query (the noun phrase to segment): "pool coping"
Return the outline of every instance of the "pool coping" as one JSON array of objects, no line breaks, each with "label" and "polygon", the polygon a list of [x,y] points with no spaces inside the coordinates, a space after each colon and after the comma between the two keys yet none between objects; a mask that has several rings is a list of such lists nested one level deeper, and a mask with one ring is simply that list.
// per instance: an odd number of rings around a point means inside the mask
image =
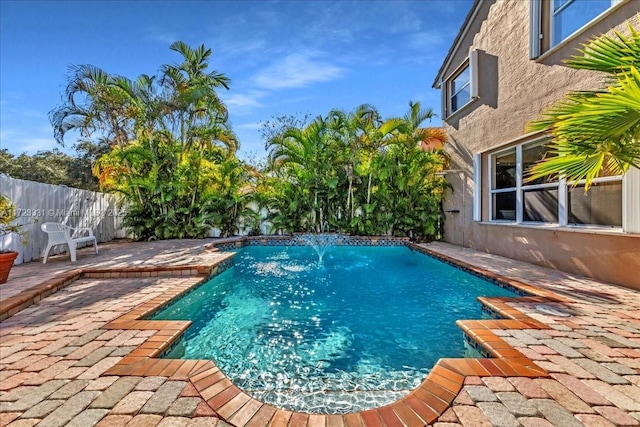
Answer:
[{"label": "pool coping", "polygon": [[[143,320],[145,317],[198,286],[230,265],[233,254],[224,255],[209,265],[153,266],[96,269],[90,268],[72,270],[0,302],[0,321],[8,317],[81,278],[163,277],[198,276],[202,279],[189,285],[176,285],[162,295],[144,303],[106,324],[103,328],[122,330],[155,330],[154,334],[102,375],[137,376],[163,376],[173,380],[189,380],[203,399],[218,417],[237,427],[288,426],[330,427],[383,426],[393,427],[426,425],[435,422],[451,405],[463,386],[466,376],[526,377],[533,378],[549,377],[548,373],[501,338],[493,331],[515,329],[550,329],[547,325],[525,314],[508,304],[515,302],[537,303],[567,301],[559,295],[454,259],[402,239],[403,245],[468,271],[527,292],[530,296],[508,297],[479,297],[482,306],[504,319],[480,320],[460,320],[456,322],[466,336],[482,351],[493,358],[440,359],[421,384],[407,395],[393,403],[378,408],[341,415],[310,414],[281,409],[254,399],[232,383],[213,361],[157,358],[169,349],[191,325],[190,321]],[[220,246],[229,245],[229,249],[241,247],[266,237],[249,238],[243,237],[216,241]]]},{"label": "pool coping", "polygon": [[[403,241],[408,247],[484,277],[507,284],[530,294],[530,296],[508,297],[479,297],[480,303],[504,319],[486,320],[458,320],[457,324],[468,337],[493,358],[443,358],[438,361],[422,383],[407,395],[393,403],[378,408],[341,415],[310,414],[282,409],[255,399],[235,385],[212,361],[157,358],[189,327],[190,321],[151,321],[142,319],[188,289],[177,290],[173,296],[166,295],[147,302],[108,324],[106,328],[123,329],[159,329],[155,334],[103,375],[167,376],[171,379],[189,380],[216,415],[231,425],[239,427],[285,426],[334,427],[360,427],[364,426],[381,427],[420,426],[433,423],[449,408],[463,386],[465,377],[470,376],[526,377],[533,378],[549,377],[548,373],[497,335],[494,330],[533,329],[550,329],[547,325],[510,306],[510,301],[537,303],[567,301],[556,294],[447,257],[415,244]],[[235,248],[243,247],[248,241],[260,239],[244,238],[223,242]]]}]

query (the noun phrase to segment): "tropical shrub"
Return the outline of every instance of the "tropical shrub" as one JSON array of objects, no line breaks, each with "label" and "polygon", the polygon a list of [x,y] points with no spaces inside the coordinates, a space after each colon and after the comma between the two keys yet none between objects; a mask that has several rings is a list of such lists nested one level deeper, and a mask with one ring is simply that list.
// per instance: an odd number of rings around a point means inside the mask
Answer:
[{"label": "tropical shrub", "polygon": [[613,36],[602,35],[585,44],[579,54],[566,61],[568,66],[577,69],[595,70],[605,73],[605,87],[600,90],[571,92],[543,113],[541,118],[528,125],[529,131],[548,131],[552,137],[550,145],[553,155],[532,167],[529,174],[530,181],[550,175],[562,175],[569,181],[586,180],[585,191],[600,173],[607,172],[616,175],[624,173],[632,166],[640,167],[640,32],[629,23],[629,36],[616,31]]},{"label": "tropical shrub", "polygon": [[426,152],[420,149],[421,140],[434,134],[419,126],[434,114],[429,110],[421,110],[419,103],[410,103],[410,111],[405,117],[383,120],[375,108],[369,105],[362,105],[350,114],[335,109],[325,117],[319,117],[303,127],[285,126],[278,132],[272,132],[267,144],[269,152],[268,165],[257,190],[262,205],[267,207],[271,214],[269,219],[276,230],[288,232],[319,232],[334,231],[362,235],[387,235],[406,236],[416,239],[434,239],[441,235],[442,220],[440,207],[446,182],[436,173],[444,168],[446,160],[442,151]]},{"label": "tropical shrub", "polygon": [[95,136],[109,141],[111,149],[94,163],[93,170],[103,190],[120,192],[127,207],[124,223],[139,239],[161,239],[206,236],[212,226],[218,226],[226,233],[234,232],[228,212],[243,212],[246,205],[242,185],[232,181],[242,176],[245,166],[235,158],[238,142],[228,122],[227,109],[215,90],[229,88],[229,79],[223,74],[208,70],[211,50],[202,45],[194,49],[181,42],[175,42],[170,48],[182,56],[182,63],[163,65],[156,76],[142,75],[135,81],[109,73],[90,65],[74,66],[66,90],[66,103],[50,112],[55,136],[62,145],[69,131],[78,130],[85,140]]},{"label": "tropical shrub", "polygon": [[[21,237],[21,244],[25,245],[28,243],[27,238],[27,232],[21,228],[24,226],[15,223],[17,218],[16,213],[17,206],[5,195],[0,193],[0,237],[9,234],[14,233]],[[0,253],[12,252],[3,248],[0,248]]]},{"label": "tropical shrub", "polygon": [[120,193],[126,206],[124,224],[140,239],[196,238],[208,235],[212,227],[217,227],[223,236],[247,232],[260,233],[260,213],[266,212],[275,232],[321,232],[336,231],[354,234],[407,236],[416,239],[434,239],[441,235],[440,206],[446,181],[436,174],[447,163],[442,151],[424,152],[419,145],[440,132],[421,125],[433,115],[432,110],[422,110],[419,103],[411,103],[406,117],[383,119],[373,106],[363,105],[350,113],[334,110],[313,120],[281,117],[266,123],[263,133],[267,140],[268,158],[266,166],[258,168],[236,158],[238,142],[228,122],[227,109],[215,91],[229,88],[229,79],[223,74],[208,70],[211,50],[201,46],[194,49],[177,41],[170,48],[182,56],[180,64],[163,65],[156,76],[142,75],[133,81],[89,65],[73,66],[64,104],[49,113],[55,136],[62,145],[68,132],[79,131],[82,140],[89,143],[94,139],[108,148],[94,163],[92,169],[102,189]]}]

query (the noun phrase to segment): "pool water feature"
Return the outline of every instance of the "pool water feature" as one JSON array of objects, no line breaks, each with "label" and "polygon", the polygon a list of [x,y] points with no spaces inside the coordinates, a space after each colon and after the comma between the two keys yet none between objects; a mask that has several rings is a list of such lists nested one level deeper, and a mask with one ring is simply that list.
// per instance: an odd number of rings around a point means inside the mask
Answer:
[{"label": "pool water feature", "polygon": [[305,245],[312,247],[318,256],[318,264],[323,264],[324,255],[329,249],[337,244],[339,236],[334,234],[304,234],[302,235],[296,236],[295,240]]},{"label": "pool water feature", "polygon": [[321,263],[315,251],[310,246],[249,246],[238,251],[234,266],[156,314],[154,319],[173,320],[190,320],[194,323],[186,332],[182,342],[169,357],[213,360],[234,383],[256,399],[287,409],[315,413],[343,413],[363,410],[393,402],[418,386],[440,357],[465,357],[470,351],[454,321],[461,319],[478,319],[484,316],[476,296],[515,296],[512,292],[406,247],[366,247],[332,246]]}]

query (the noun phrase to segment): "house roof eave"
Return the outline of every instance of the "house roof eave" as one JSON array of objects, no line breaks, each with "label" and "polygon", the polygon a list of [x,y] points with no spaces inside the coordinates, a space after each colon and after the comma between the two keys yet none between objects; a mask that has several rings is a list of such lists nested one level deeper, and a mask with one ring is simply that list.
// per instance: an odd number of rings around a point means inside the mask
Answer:
[{"label": "house roof eave", "polygon": [[448,66],[453,56],[458,49],[463,38],[466,34],[478,11],[482,2],[486,0],[475,0],[463,23],[447,54],[444,59],[433,82],[432,87],[436,89],[440,89],[444,71]]}]

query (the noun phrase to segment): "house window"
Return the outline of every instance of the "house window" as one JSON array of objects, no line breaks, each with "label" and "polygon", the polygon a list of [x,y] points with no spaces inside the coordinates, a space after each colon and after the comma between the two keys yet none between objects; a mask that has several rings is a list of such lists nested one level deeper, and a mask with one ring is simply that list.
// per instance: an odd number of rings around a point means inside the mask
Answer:
[{"label": "house window", "polygon": [[581,224],[594,225],[603,224],[617,226],[622,226],[622,182],[618,180],[597,183],[589,188],[588,192],[584,193],[584,184],[575,187],[569,190],[568,196],[568,224]]},{"label": "house window", "polygon": [[526,180],[527,170],[537,162],[554,154],[541,142],[521,144],[490,155],[490,221],[522,223],[548,223],[564,225],[593,225],[618,227],[622,225],[622,176],[602,176],[595,179],[588,192],[584,193],[584,182],[569,182],[552,178],[544,178],[533,180]]},{"label": "house window", "polygon": [[[559,204],[558,198],[559,194],[558,190],[559,184],[558,179],[540,178],[532,181],[526,181],[522,183],[522,221],[527,222],[540,222],[557,223]],[[540,160],[551,156],[552,154],[545,145],[538,143],[529,144],[523,145],[521,149],[522,167],[523,175],[532,166]]]},{"label": "house window", "polygon": [[471,86],[470,77],[470,72],[468,64],[456,77],[451,80],[450,87],[450,92],[451,96],[450,100],[451,112],[454,113],[461,107],[467,104],[471,99],[470,84]]},{"label": "house window", "polygon": [[576,34],[586,27],[611,8],[625,0],[532,0],[531,5],[531,58],[535,58]]},{"label": "house window", "polygon": [[516,149],[514,148],[495,155],[492,158],[491,168],[493,172],[491,192],[492,194],[492,220],[499,220],[516,221],[516,194],[517,188],[516,165]]},{"label": "house window", "polygon": [[473,99],[477,98],[477,51],[473,51],[467,59],[450,77],[446,79],[443,94],[444,106],[443,104],[444,117],[450,116],[470,103]]},{"label": "house window", "polygon": [[551,47],[555,46],[562,41],[567,38],[593,19],[612,6],[612,0],[554,0],[551,15]]}]

